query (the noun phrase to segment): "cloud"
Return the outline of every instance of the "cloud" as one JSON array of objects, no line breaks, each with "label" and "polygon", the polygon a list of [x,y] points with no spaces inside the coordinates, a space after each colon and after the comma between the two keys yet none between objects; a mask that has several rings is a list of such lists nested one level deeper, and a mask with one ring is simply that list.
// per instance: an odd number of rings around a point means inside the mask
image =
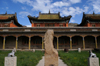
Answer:
[{"label": "cloud", "polygon": [[33,11],[40,11],[44,13],[44,12],[47,13],[50,9],[52,13],[53,12],[56,12],[54,11],[59,10],[60,12],[60,8],[66,7],[67,9],[69,5],[70,6],[72,5],[70,4],[80,3],[82,1],[80,0],[66,0],[68,1],[63,0],[54,2],[51,1],[53,0],[34,0],[36,1],[28,0],[12,0],[15,2],[19,2],[23,4],[27,4],[27,5],[31,6]]},{"label": "cloud", "polygon": [[5,7],[0,8],[5,10],[6,8],[6,10],[10,8],[8,7],[3,8]]},{"label": "cloud", "polygon": [[73,20],[72,18],[70,22],[72,23],[75,22],[74,18]]},{"label": "cloud", "polygon": [[28,2],[29,4],[30,0],[13,0],[13,2],[18,2],[23,3]]},{"label": "cloud", "polygon": [[91,10],[91,12],[95,11],[95,13],[100,13],[100,0],[88,0],[87,3],[89,3],[89,7],[93,8]]},{"label": "cloud", "polygon": [[83,12],[88,12],[89,8],[88,6],[85,6]]},{"label": "cloud", "polygon": [[70,0],[71,3],[80,3],[82,1],[80,0]]},{"label": "cloud", "polygon": [[[72,4],[81,3],[81,0],[64,0],[52,2],[52,0],[33,0],[35,1],[29,0],[12,0],[15,2],[19,2],[23,4],[26,4],[32,7],[32,11],[40,11],[44,13],[48,13],[49,11],[50,9],[50,11],[55,13],[56,12],[61,12],[62,17],[63,16],[67,15],[65,16],[69,15],[73,15],[71,16],[75,17],[75,15],[82,14],[80,13],[87,12],[89,8],[90,7],[84,6],[83,8],[77,7],[73,6],[75,7],[72,7]],[[29,13],[24,12],[24,14],[29,14],[27,15],[31,14]],[[23,15],[23,13],[23,12],[19,14],[22,15]],[[24,9],[23,7],[22,9]]]},{"label": "cloud", "polygon": [[23,4],[26,4],[32,6],[33,5],[33,1],[29,0],[11,0],[16,3],[19,2]]},{"label": "cloud", "polygon": [[23,18],[29,15],[32,15],[30,13],[25,11],[20,11],[22,12],[19,12],[20,17]]},{"label": "cloud", "polygon": [[62,12],[61,10],[63,16],[64,15],[73,15],[71,16],[75,17],[75,15],[82,14],[80,13],[87,12],[88,11],[88,7],[84,7],[84,9],[77,7],[71,7],[67,8],[64,8]]},{"label": "cloud", "polygon": [[26,25],[27,27],[31,27],[31,25]]},{"label": "cloud", "polygon": [[54,8],[55,7],[59,7],[66,6],[70,6],[70,3],[61,1],[57,2],[56,2],[52,4]]},{"label": "cloud", "polygon": [[93,2],[92,6],[93,4],[93,9],[96,13],[100,13],[100,0],[94,0],[91,2]]},{"label": "cloud", "polygon": [[49,0],[36,0],[32,6],[33,7],[32,10],[35,11],[33,10],[38,11],[39,11],[47,13],[49,9],[50,10],[52,8],[51,3],[53,1]]},{"label": "cloud", "polygon": [[9,9],[9,7],[6,7],[6,9]]},{"label": "cloud", "polygon": [[27,10],[27,8],[26,7],[22,7],[22,10]]}]

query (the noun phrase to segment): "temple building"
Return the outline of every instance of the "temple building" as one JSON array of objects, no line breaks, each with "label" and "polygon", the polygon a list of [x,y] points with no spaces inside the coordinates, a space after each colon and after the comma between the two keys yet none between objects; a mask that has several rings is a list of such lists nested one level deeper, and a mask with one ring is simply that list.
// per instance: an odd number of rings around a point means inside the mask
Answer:
[{"label": "temple building", "polygon": [[0,27],[22,27],[22,25],[18,23],[16,15],[16,13],[14,14],[10,14],[4,13],[6,14],[0,14]]},{"label": "temple building", "polygon": [[93,14],[84,14],[83,12],[83,18],[81,24],[78,26],[91,27],[100,27],[100,14],[95,14],[93,11]]},{"label": "temple building", "polygon": [[62,17],[60,16],[60,12],[56,13],[50,13],[50,10],[49,13],[43,13],[39,12],[39,16],[37,17],[29,15],[27,16],[31,24],[31,27],[27,27],[23,26],[22,25],[18,23],[16,13],[14,14],[10,14],[4,13],[6,14],[0,14],[0,48],[1,50],[8,49],[13,49],[15,47],[17,49],[44,49],[44,35],[48,28],[49,29],[53,29],[54,31],[54,41],[53,39],[54,48],[58,49],[62,49],[66,48],[71,49],[75,49],[80,48],[84,50],[88,49],[92,49],[96,48],[100,49],[100,14],[94,14],[96,13],[91,14],[87,14],[83,13],[82,23],[78,24],[69,23],[72,16],[71,15]]},{"label": "temple building", "polygon": [[32,25],[32,27],[68,27],[68,25],[69,21],[72,16],[70,16],[70,15],[66,17],[62,17],[60,16],[60,12],[58,13],[50,13],[50,10],[49,13],[42,13],[42,15],[40,11],[39,16],[40,17],[36,17],[28,16],[28,17]]}]

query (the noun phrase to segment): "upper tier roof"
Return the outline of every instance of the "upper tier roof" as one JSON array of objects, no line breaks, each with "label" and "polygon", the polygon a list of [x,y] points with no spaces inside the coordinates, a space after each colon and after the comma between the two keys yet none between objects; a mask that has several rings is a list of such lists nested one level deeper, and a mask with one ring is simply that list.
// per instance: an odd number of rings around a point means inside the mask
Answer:
[{"label": "upper tier roof", "polygon": [[83,16],[82,21],[79,25],[79,26],[83,26],[84,25],[88,22],[100,22],[100,14],[95,14],[93,11],[93,14],[87,14],[83,13]]},{"label": "upper tier roof", "polygon": [[47,14],[41,14],[40,12],[38,19],[60,19],[60,15],[58,14],[49,14],[51,13]]},{"label": "upper tier roof", "polygon": [[58,13],[52,13],[48,12],[50,13],[39,13],[39,16],[37,17],[33,17],[29,15],[28,16],[28,17],[31,23],[31,20],[36,21],[51,21],[54,20],[52,21],[56,20],[59,21],[64,20],[64,21],[68,20],[69,23],[69,21],[72,16],[70,15],[66,17],[65,16],[63,17],[60,16],[60,12]]},{"label": "upper tier roof", "polygon": [[4,13],[6,14],[0,14],[0,21],[4,22],[5,21],[9,21],[14,20],[14,24],[18,26],[18,27],[22,27],[22,25],[18,23],[16,15],[16,13],[14,14],[10,14]]}]

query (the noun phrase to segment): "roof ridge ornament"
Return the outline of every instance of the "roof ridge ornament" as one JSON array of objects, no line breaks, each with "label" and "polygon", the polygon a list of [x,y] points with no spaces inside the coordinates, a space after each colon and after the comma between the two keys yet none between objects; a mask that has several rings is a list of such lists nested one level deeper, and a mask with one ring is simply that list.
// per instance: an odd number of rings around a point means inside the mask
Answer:
[{"label": "roof ridge ornament", "polygon": [[42,12],[39,12],[39,16],[41,13]]},{"label": "roof ridge ornament", "polygon": [[7,10],[6,13],[4,14],[7,14]]},{"label": "roof ridge ornament", "polygon": [[15,14],[16,15],[17,15],[16,11]]},{"label": "roof ridge ornament", "polygon": [[83,12],[83,17],[85,17],[85,12]]},{"label": "roof ridge ornament", "polygon": [[95,15],[94,11],[93,10],[93,15]]},{"label": "roof ridge ornament", "polygon": [[50,15],[50,11],[49,9],[49,13]]}]

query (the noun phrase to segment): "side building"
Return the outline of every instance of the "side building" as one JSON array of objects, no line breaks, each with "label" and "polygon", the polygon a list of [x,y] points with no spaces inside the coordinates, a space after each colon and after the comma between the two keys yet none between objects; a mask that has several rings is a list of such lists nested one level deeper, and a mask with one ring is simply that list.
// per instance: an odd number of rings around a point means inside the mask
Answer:
[{"label": "side building", "polygon": [[[18,23],[16,16],[16,13],[12,15],[13,14],[6,14],[0,15],[0,26],[1,24],[0,31],[0,49],[14,49],[12,48],[16,47],[16,49],[44,49],[44,42],[43,44],[44,35],[48,28],[49,29],[53,29],[55,34],[54,35],[54,39],[53,43],[55,48],[58,49],[62,49],[66,48],[71,49],[75,49],[79,48],[87,50],[85,49],[90,49],[99,48],[100,50],[100,25],[99,27],[100,21],[100,14],[87,14],[83,13],[83,16],[82,21],[79,25],[75,24],[69,24],[70,19],[71,17],[70,15],[66,17],[67,16],[63,17],[60,16],[60,12],[58,13],[50,13],[50,10],[49,13],[39,13],[39,16],[37,17],[33,17],[29,15],[28,17],[30,22],[32,26],[33,27],[24,27]],[[9,26],[9,24],[13,24],[13,26]],[[5,24],[8,24],[6,27]]]},{"label": "side building", "polygon": [[4,13],[6,14],[0,14],[0,27],[22,27],[22,25],[18,23],[16,15],[16,13],[14,14],[10,14]]}]

